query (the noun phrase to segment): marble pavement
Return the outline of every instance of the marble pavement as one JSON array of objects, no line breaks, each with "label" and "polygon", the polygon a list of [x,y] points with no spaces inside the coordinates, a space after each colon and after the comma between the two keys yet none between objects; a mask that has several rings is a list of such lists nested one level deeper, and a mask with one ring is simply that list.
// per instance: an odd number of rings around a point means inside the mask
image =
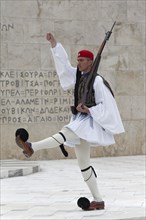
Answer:
[{"label": "marble pavement", "polygon": [[[97,171],[98,177],[98,184],[106,204],[105,210],[86,212],[81,210],[76,203],[79,197],[84,196],[88,197],[91,200],[90,194],[81,176],[76,159],[53,160],[37,161],[31,161],[31,163],[38,164],[40,168],[40,172],[33,173],[29,175],[25,175],[17,177],[7,178],[1,179],[1,220],[33,220],[68,219],[73,220],[71,219],[106,220],[121,220],[125,219],[130,220],[145,220],[145,156],[126,156],[122,157],[91,158],[91,162]],[[21,168],[22,161],[21,160],[20,166]]]}]

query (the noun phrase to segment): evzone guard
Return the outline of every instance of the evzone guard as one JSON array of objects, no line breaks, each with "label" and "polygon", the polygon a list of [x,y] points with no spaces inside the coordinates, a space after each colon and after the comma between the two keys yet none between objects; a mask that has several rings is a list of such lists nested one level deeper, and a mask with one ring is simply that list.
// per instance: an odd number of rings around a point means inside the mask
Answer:
[{"label": "evzone guard", "polygon": [[[24,155],[29,158],[38,150],[53,148],[60,146],[62,151],[65,156],[69,156],[64,147],[64,144],[70,147],[74,147],[76,156],[83,178],[89,189],[93,198],[91,202],[85,197],[81,197],[77,202],[78,206],[84,210],[101,210],[105,208],[105,203],[98,189],[96,172],[90,162],[90,147],[108,146],[115,144],[114,135],[125,132],[113,93],[107,81],[96,72],[93,71],[93,67],[95,63],[94,56],[92,52],[88,50],[82,50],[77,53],[77,67],[73,67],[70,62],[67,54],[61,43],[57,42],[52,33],[47,33],[46,38],[51,43],[51,50],[55,65],[56,70],[63,90],[74,89],[74,97],[75,101],[74,104],[71,108],[73,114],[69,123],[63,127],[60,131],[52,136],[37,142],[28,142],[29,134],[25,129],[21,128],[16,131],[16,142],[19,147],[23,149]],[[92,78],[90,74],[94,74]],[[97,69],[97,65],[94,70]]]}]

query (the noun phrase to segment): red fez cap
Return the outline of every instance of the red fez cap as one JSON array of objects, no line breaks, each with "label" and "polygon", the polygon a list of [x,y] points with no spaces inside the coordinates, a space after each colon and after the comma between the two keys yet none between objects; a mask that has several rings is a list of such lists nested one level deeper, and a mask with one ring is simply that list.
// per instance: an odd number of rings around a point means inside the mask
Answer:
[{"label": "red fez cap", "polygon": [[78,58],[81,57],[86,57],[92,59],[94,59],[94,54],[90,51],[86,50],[82,50],[78,52]]}]

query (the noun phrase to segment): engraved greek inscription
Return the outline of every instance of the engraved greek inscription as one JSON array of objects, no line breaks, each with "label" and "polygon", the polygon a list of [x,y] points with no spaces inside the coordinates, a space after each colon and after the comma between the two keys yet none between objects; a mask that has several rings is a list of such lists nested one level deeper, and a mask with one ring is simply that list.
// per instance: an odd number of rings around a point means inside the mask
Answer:
[{"label": "engraved greek inscription", "polygon": [[58,116],[57,117],[57,121],[61,121],[62,122],[71,120],[70,119],[70,117],[68,115],[64,116],[60,116],[62,115]]},{"label": "engraved greek inscription", "polygon": [[14,24],[4,24],[0,23],[0,30],[3,31],[11,31],[9,30],[14,29]]},{"label": "engraved greek inscription", "polygon": [[11,116],[7,117],[3,116],[5,117],[0,117],[0,123],[5,124],[9,123],[7,124],[16,123],[22,123],[21,117],[11,117],[13,116],[9,117]]},{"label": "engraved greek inscription", "polygon": [[0,78],[15,78],[15,72],[13,71],[6,72],[8,71],[4,72],[0,71]]},{"label": "engraved greek inscription", "polygon": [[40,122],[51,122],[52,121],[52,117],[48,116],[49,117],[41,117]]},{"label": "engraved greek inscription", "polygon": [[57,89],[51,89],[47,90],[41,90],[41,95],[44,96],[44,95],[47,96],[53,96],[58,95],[58,93]]},{"label": "engraved greek inscription", "polygon": [[39,94],[39,90],[37,89],[26,89],[25,91],[25,95],[28,96],[37,96]]},{"label": "engraved greek inscription", "polygon": [[21,95],[21,94],[19,90],[11,89],[1,90],[0,88],[0,96],[5,97],[19,96]]},{"label": "engraved greek inscription", "polygon": [[0,80],[0,86],[1,88],[5,87],[3,88],[8,87],[19,87],[19,80],[12,80],[14,81],[8,80]]},{"label": "engraved greek inscription", "polygon": [[69,122],[71,115],[70,110],[70,106],[73,102],[73,90],[63,91],[60,85],[58,77],[55,71],[31,71],[33,70],[28,71],[10,70],[9,71],[1,70],[0,73],[0,107],[1,105],[0,112],[0,124],[31,123],[35,123],[60,122]]},{"label": "engraved greek inscription", "polygon": [[8,99],[0,99],[0,103],[2,107],[3,106],[11,105],[11,101]]},{"label": "engraved greek inscription", "polygon": [[41,105],[45,105],[49,103],[49,98],[41,98],[40,100],[41,104],[40,102]]},{"label": "engraved greek inscription", "polygon": [[39,86],[39,83],[37,81],[33,82],[35,81],[30,81],[30,86],[35,87],[35,86]]},{"label": "engraved greek inscription", "polygon": [[35,98],[33,99],[17,99],[15,104],[18,105],[33,105],[31,104],[35,105],[39,105],[40,101],[39,103],[39,98]]},{"label": "engraved greek inscription", "polygon": [[50,86],[54,87],[58,86],[58,80],[50,80],[52,81],[48,80],[44,80],[44,86],[46,87],[47,86],[52,87]]},{"label": "engraved greek inscription", "polygon": [[58,82],[58,77],[55,71],[49,71],[47,72],[43,71],[45,72],[41,71],[40,72],[38,71],[23,71],[13,70],[5,71],[0,70],[0,78],[4,77],[5,78],[15,78],[17,75],[17,77],[25,79],[25,78],[29,78],[29,79],[31,78],[36,79],[34,78],[40,79],[40,78],[44,80],[45,78],[45,80],[51,78],[51,80],[56,80],[54,81]]}]

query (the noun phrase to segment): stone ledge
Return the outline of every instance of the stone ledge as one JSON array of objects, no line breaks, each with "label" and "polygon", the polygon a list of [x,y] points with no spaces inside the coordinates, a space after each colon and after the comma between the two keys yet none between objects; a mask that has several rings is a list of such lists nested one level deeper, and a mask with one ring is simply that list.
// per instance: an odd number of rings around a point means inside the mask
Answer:
[{"label": "stone ledge", "polygon": [[144,217],[137,217],[135,218],[123,218],[118,220],[145,220],[146,218]]},{"label": "stone ledge", "polygon": [[40,171],[40,165],[39,165],[34,161],[25,161],[17,160],[13,159],[15,160],[1,160],[0,163],[1,167],[0,172],[0,179],[8,178],[13,177],[23,176],[38,172]]}]

